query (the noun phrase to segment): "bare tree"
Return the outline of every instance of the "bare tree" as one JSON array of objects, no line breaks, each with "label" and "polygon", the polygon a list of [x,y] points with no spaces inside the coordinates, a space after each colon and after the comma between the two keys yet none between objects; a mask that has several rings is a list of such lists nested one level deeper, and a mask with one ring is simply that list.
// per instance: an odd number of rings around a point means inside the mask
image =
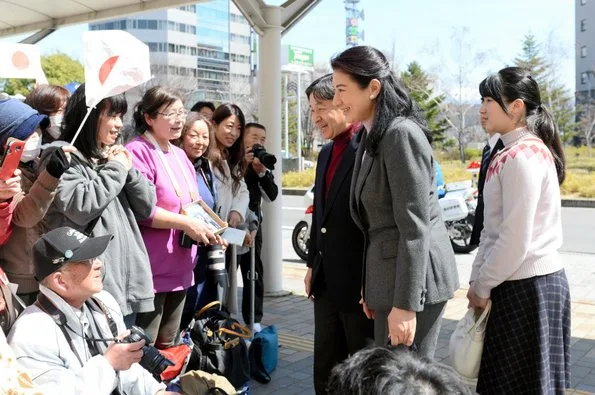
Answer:
[{"label": "bare tree", "polygon": [[592,142],[595,136],[595,101],[592,99],[586,101],[586,103],[579,106],[579,114],[580,118],[579,123],[579,128],[581,131],[587,145],[589,154],[589,157],[592,157]]},{"label": "bare tree", "polygon": [[255,77],[251,77],[248,79],[236,77],[231,77],[230,82],[229,101],[239,106],[245,114],[247,122],[258,122],[258,95],[257,82]]}]

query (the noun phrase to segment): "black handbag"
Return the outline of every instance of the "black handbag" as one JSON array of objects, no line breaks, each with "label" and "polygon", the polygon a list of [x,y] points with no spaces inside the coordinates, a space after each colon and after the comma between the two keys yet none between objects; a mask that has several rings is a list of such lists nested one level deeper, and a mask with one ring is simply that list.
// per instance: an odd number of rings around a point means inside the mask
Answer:
[{"label": "black handbag", "polygon": [[194,370],[200,370],[210,373],[215,373],[226,377],[236,389],[242,389],[250,379],[250,364],[247,345],[244,339],[251,338],[251,331],[230,316],[229,312],[219,309],[221,302],[215,301],[202,308],[195,316],[188,329],[194,345],[187,367],[187,371]]}]

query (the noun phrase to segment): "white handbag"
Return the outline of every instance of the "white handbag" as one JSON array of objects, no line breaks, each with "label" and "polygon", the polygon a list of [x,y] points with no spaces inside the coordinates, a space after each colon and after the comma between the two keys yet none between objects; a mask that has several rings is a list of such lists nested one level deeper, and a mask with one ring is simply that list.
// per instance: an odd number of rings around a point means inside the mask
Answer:
[{"label": "white handbag", "polygon": [[449,355],[450,365],[463,377],[469,379],[475,379],[478,377],[485,337],[485,332],[491,308],[491,300],[488,300],[486,308],[479,314],[480,312],[470,308],[462,319],[458,323],[450,339],[449,348]]}]

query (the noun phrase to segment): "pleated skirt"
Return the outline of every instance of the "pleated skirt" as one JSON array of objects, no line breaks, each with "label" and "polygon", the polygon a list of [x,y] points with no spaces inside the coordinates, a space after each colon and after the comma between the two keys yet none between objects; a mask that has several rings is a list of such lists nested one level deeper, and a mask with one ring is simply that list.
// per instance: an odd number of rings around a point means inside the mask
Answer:
[{"label": "pleated skirt", "polygon": [[525,279],[505,282],[491,291],[492,309],[488,322],[478,380],[477,391],[480,394],[564,394],[566,388],[570,387],[570,369],[571,311],[569,287],[564,269],[552,274]]}]

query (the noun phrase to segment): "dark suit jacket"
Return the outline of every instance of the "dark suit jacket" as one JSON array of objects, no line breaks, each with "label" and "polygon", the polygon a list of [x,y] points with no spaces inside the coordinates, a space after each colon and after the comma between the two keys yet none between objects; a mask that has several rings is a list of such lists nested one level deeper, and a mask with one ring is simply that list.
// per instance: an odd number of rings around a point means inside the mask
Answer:
[{"label": "dark suit jacket", "polygon": [[397,118],[391,124],[379,145],[377,154],[373,157],[367,153],[363,158],[366,134],[363,134],[356,157],[353,177],[351,211],[355,221],[364,233],[366,240],[364,278],[364,298],[370,307],[377,310],[389,310],[394,307],[411,311],[423,311],[425,304],[432,304],[444,301],[452,297],[459,284],[454,253],[442,218],[435,187],[435,168],[431,147],[420,127],[410,119]]},{"label": "dark suit jacket", "polygon": [[350,214],[349,204],[350,200],[350,188],[357,146],[355,135],[346,148],[332,180],[328,195],[325,202],[324,195],[326,173],[331,157],[333,142],[326,144],[322,149],[318,157],[314,192],[314,207],[307,264],[312,270],[311,293],[315,296],[324,290],[335,304],[340,311],[349,312],[361,310],[359,303],[361,296],[361,279],[364,241],[362,232],[355,224]]},{"label": "dark suit jacket", "polygon": [[480,241],[481,233],[484,227],[484,205],[483,192],[487,170],[492,159],[498,151],[502,149],[503,145],[500,139],[492,148],[487,160],[487,164],[481,163],[481,165],[478,180],[478,198],[475,213],[475,218],[471,237],[470,244],[475,245],[479,245]]}]

